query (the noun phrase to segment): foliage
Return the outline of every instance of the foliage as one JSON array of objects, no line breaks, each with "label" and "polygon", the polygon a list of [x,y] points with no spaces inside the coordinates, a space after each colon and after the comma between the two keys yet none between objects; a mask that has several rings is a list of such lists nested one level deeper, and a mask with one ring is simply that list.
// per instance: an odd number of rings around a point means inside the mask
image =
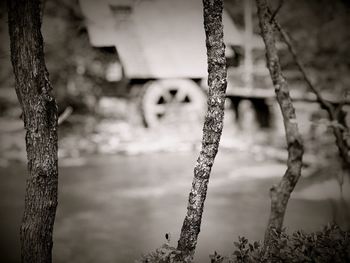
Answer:
[{"label": "foliage", "polygon": [[143,256],[140,260],[136,261],[136,263],[174,263],[179,262],[176,260],[176,256],[181,252],[177,251],[175,247],[173,247],[166,243],[167,244],[164,244],[159,248],[155,250],[155,251]]},{"label": "foliage", "polygon": [[[143,255],[141,259],[136,261],[136,263],[181,263],[177,259],[181,252],[174,247],[173,248],[170,244],[170,234],[167,233],[165,236],[167,241],[161,247],[156,249],[154,252],[150,252],[149,254]],[[185,262],[187,262],[186,259]]]},{"label": "foliage", "polygon": [[[290,235],[287,234],[285,230],[279,231],[274,230],[270,244],[265,247],[259,242],[250,243],[245,237],[238,237],[238,242],[234,242],[234,250],[231,256],[222,256],[216,252],[209,256],[211,263],[287,263],[310,262],[325,263],[332,262],[337,263],[346,262],[350,262],[350,231],[343,231],[336,225],[329,224],[320,231],[314,232],[309,234],[302,231],[297,231]],[[143,256],[137,263],[176,263],[176,254],[181,253],[167,243],[155,251]]]},{"label": "foliage", "polygon": [[297,231],[290,236],[288,236],[283,230],[281,233],[275,232],[274,238],[268,248],[263,253],[263,262],[340,262],[349,262],[350,258],[350,232],[342,231],[337,225],[328,225],[321,231],[309,234],[307,234],[302,231]]},{"label": "foliage", "polygon": [[215,259],[211,255],[211,262],[245,263],[268,263],[272,262],[277,263],[282,263],[286,262],[290,263],[305,262],[317,262],[321,263],[332,262],[350,262],[350,231],[343,231],[336,225],[326,225],[323,230],[308,234],[302,231],[297,231],[290,235],[289,235],[284,231],[275,231],[274,229],[270,244],[264,248],[259,242],[249,243],[247,239],[240,236],[238,242],[234,242],[235,249],[231,257],[227,258],[219,257],[217,254]]}]

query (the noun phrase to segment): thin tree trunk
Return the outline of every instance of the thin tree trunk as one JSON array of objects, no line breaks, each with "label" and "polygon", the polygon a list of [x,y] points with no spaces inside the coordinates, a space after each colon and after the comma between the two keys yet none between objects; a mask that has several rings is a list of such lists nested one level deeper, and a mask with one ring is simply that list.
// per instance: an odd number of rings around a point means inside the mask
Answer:
[{"label": "thin tree trunk", "polygon": [[209,87],[208,104],[208,110],[205,117],[203,130],[202,147],[194,169],[194,176],[187,209],[187,214],[184,220],[177,249],[182,252],[182,261],[191,262],[193,258],[200,229],[202,216],[210,174],[218,148],[223,126],[225,95],[227,84],[227,76],[225,52],[225,46],[223,40],[223,26],[222,22],[223,0],[203,0],[203,5],[204,25],[206,36],[206,41],[208,65],[208,83]]},{"label": "thin tree trunk", "polygon": [[48,72],[45,65],[43,46],[43,39],[40,31],[41,23],[39,0],[8,0],[9,30],[11,45],[11,57],[16,83],[16,93],[23,111],[24,126],[26,130],[26,146],[28,162],[28,173],[26,187],[24,212],[20,232],[22,262],[48,263],[52,261],[52,235],[57,203],[57,186],[58,182],[57,155],[57,106],[53,95]]},{"label": "thin tree trunk", "polygon": [[303,150],[303,143],[298,129],[295,111],[292,102],[287,84],[282,72],[276,46],[276,41],[274,35],[274,25],[268,7],[266,0],[256,0],[257,4],[260,29],[266,48],[266,55],[268,68],[273,82],[277,99],[283,116],[288,152],[287,169],[280,183],[272,187],[270,191],[271,197],[271,209],[268,224],[265,235],[265,246],[268,246],[273,229],[281,230],[283,223],[285,213],[290,196],[301,174]]}]

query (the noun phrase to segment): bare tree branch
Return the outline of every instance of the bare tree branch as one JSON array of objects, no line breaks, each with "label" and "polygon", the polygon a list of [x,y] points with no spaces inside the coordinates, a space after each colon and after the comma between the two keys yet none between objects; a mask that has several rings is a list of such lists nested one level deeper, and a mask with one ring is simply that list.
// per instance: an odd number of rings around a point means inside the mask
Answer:
[{"label": "bare tree branch", "polygon": [[271,209],[268,224],[265,235],[265,246],[268,246],[273,229],[281,230],[289,198],[301,174],[303,150],[303,143],[298,128],[295,111],[289,92],[289,89],[286,81],[282,73],[276,46],[276,40],[274,34],[274,27],[271,22],[271,15],[266,0],[256,0],[257,4],[260,29],[266,48],[267,65],[274,85],[277,101],[279,103],[281,110],[285,129],[288,152],[287,169],[279,184],[272,187],[270,191],[271,197]]},{"label": "bare tree branch", "polygon": [[[297,66],[309,88],[316,96],[316,99],[327,112],[331,121],[336,121],[340,123],[345,125],[341,119],[343,114],[342,108],[345,103],[346,98],[339,104],[337,108],[335,107],[329,102],[324,99],[321,93],[317,88],[312,82],[308,75],[304,66],[300,59],[296,50],[294,47],[293,42],[291,38],[287,32],[281,26],[276,19],[272,19],[274,24],[280,33],[284,42],[285,42]],[[350,164],[349,147],[344,137],[343,131],[338,127],[332,125],[333,133],[336,139],[336,144],[338,148],[343,164],[343,168],[350,170]]]},{"label": "bare tree branch", "polygon": [[284,3],[284,0],[280,0],[278,5],[276,9],[272,14],[270,19],[270,23],[274,20],[276,16],[282,7]]},{"label": "bare tree branch", "polygon": [[333,105],[330,103],[324,100],[321,94],[318,90],[312,83],[311,79],[308,76],[306,72],[305,68],[303,64],[300,60],[294,47],[292,43],[291,37],[289,35],[281,26],[277,21],[278,20],[273,20],[273,22],[276,26],[280,33],[284,41],[287,45],[289,50],[290,51],[297,66],[309,88],[316,96],[320,104],[327,109],[331,109],[332,112],[333,110]]}]

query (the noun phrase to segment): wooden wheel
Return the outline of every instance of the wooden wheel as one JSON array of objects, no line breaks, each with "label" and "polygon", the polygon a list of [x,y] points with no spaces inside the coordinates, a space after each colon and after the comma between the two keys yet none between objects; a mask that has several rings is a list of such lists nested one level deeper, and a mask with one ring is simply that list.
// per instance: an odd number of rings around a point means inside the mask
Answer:
[{"label": "wooden wheel", "polygon": [[196,83],[190,80],[182,79],[168,79],[166,80],[159,80],[147,82],[145,85],[144,96],[143,94],[141,105],[144,122],[149,127],[156,127],[161,125],[172,124],[180,125],[187,124],[201,123],[205,114],[206,106],[206,95]]}]

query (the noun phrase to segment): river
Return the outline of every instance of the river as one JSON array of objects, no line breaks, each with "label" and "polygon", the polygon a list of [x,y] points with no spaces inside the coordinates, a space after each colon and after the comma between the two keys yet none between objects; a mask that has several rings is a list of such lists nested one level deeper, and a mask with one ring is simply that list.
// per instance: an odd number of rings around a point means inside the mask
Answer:
[{"label": "river", "polygon": [[[151,251],[165,242],[165,233],[171,233],[171,242],[175,247],[186,211],[187,199],[191,183],[197,153],[156,153],[156,154],[132,156],[96,156],[62,163],[59,176],[59,204],[54,231],[54,263],[93,263],[132,262],[144,253]],[[269,212],[269,188],[284,173],[285,165],[272,161],[255,159],[251,154],[243,152],[220,152],[218,156],[212,172],[196,255],[196,262],[209,262],[208,255],[216,251],[227,256],[232,251],[233,243],[241,235],[253,240],[262,239]],[[25,166],[19,164],[0,169],[0,248],[1,262],[19,262],[19,236],[18,231],[23,208]],[[311,200],[298,197],[290,200],[285,222],[289,231],[302,228],[306,231],[317,230],[332,219],[332,210],[330,202],[323,200]]]}]

